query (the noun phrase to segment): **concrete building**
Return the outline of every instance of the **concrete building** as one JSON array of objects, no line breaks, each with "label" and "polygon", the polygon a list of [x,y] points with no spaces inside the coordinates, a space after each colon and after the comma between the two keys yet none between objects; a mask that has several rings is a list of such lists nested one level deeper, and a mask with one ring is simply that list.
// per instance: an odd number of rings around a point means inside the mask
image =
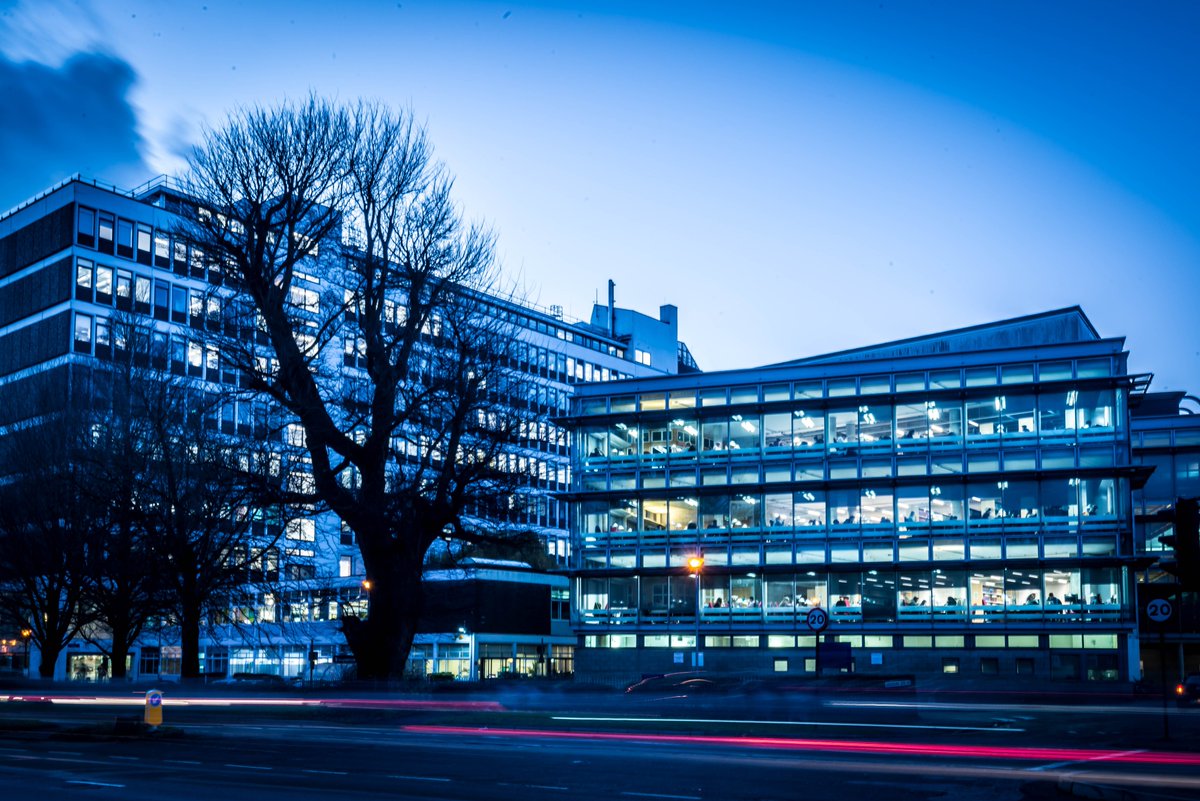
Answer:
[{"label": "concrete building", "polygon": [[[82,376],[111,359],[116,346],[111,318],[124,313],[151,330],[163,372],[213,386],[237,380],[201,336],[210,289],[219,279],[215,268],[173,236],[174,210],[184,196],[164,177],[129,192],[76,177],[52,187],[0,217],[0,431],[23,416],[48,413],[81,396]],[[566,504],[554,494],[568,488],[569,462],[566,434],[553,420],[566,412],[575,384],[663,374],[696,368],[687,349],[678,342],[676,310],[666,305],[657,319],[632,310],[597,305],[590,322],[565,320],[560,308],[543,309],[496,298],[496,308],[518,328],[518,370],[537,380],[538,395],[526,405],[533,435],[514,463],[524,476],[524,491],[531,500],[503,522],[514,529],[536,531],[552,561],[565,566],[570,547]],[[352,535],[328,515],[275,531],[265,522],[261,535],[279,538],[278,558],[269,567],[270,586],[247,586],[247,603],[231,610],[213,610],[214,620],[233,619],[237,624],[214,627],[205,647],[205,669],[214,674],[245,669],[294,675],[307,671],[307,653],[316,649],[321,664],[331,664],[345,647],[336,622],[341,609],[362,604],[362,567]],[[134,670],[159,675],[178,670],[178,648],[169,621],[150,634],[134,655]],[[242,398],[225,404],[221,424],[230,433],[251,433],[266,401]],[[73,644],[58,672],[62,676],[88,675],[102,660],[97,648],[81,641]],[[346,372],[363,369],[347,358]]]}]

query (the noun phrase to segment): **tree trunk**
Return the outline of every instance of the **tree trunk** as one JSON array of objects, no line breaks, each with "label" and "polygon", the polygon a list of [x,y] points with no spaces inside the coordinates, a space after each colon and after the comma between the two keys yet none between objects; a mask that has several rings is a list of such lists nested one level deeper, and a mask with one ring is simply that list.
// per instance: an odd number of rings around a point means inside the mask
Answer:
[{"label": "tree trunk", "polygon": [[41,679],[48,680],[53,680],[55,670],[55,666],[63,649],[61,647],[51,644],[40,645],[39,652],[39,660],[38,674]]},{"label": "tree trunk", "polygon": [[199,608],[193,609],[189,608],[184,610],[180,623],[181,649],[181,680],[185,682],[199,680],[202,674],[199,659],[200,623],[201,615]]},{"label": "tree trunk", "polygon": [[416,565],[383,564],[379,572],[372,572],[372,586],[369,592],[369,610],[366,619],[348,618],[343,621],[343,631],[356,660],[358,679],[370,681],[385,681],[403,677],[409,653],[419,624],[422,604],[422,580],[423,566],[419,560]]},{"label": "tree trunk", "polygon": [[128,632],[124,631],[113,630],[111,640],[110,655],[111,665],[110,674],[113,680],[124,680],[127,675],[126,665],[130,647]]}]

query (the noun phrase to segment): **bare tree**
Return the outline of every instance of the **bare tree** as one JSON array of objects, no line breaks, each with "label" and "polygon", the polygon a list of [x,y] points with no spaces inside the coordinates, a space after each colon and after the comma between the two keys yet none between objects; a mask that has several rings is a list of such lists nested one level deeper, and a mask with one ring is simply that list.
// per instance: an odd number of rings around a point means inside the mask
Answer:
[{"label": "bare tree", "polygon": [[86,444],[86,427],[79,417],[69,412],[52,420],[33,418],[8,430],[0,440],[0,549],[0,605],[7,616],[29,631],[40,653],[39,676],[52,680],[57,660],[70,641],[90,622],[84,602],[89,544],[96,542],[96,523],[83,487],[85,480],[75,459]]},{"label": "bare tree", "polygon": [[199,205],[180,233],[225,268],[227,283],[216,294],[229,319],[249,321],[249,325],[224,325],[216,337],[222,356],[242,371],[247,389],[272,399],[302,430],[307,464],[293,476],[293,489],[309,491],[312,501],[332,510],[355,534],[371,591],[367,617],[346,616],[342,626],[363,678],[401,676],[420,616],[422,567],[430,544],[450,530],[461,540],[495,539],[501,534],[472,512],[513,498],[515,475],[504,462],[518,434],[519,416],[503,399],[519,391],[520,379],[506,368],[515,330],[491,304],[498,287],[491,232],[465,223],[450,196],[452,181],[410,115],[367,103],[345,108],[312,97],[303,103],[243,110],[208,135],[193,155],[187,187]]},{"label": "bare tree", "polygon": [[254,571],[262,574],[282,526],[286,504],[270,502],[279,495],[281,470],[252,431],[222,430],[222,408],[232,398],[218,386],[171,374],[155,349],[153,332],[131,317],[115,316],[110,321],[114,346],[111,359],[90,369],[91,421],[87,446],[79,450],[74,463],[87,478],[84,494],[90,502],[96,544],[88,552],[85,604],[100,630],[88,633],[97,645],[108,641],[114,677],[123,677],[128,650],[152,620],[160,626],[167,615],[180,627],[183,678],[199,676],[199,639],[207,615],[220,614],[228,604],[229,594]]},{"label": "bare tree", "polygon": [[219,428],[221,396],[208,393],[203,386],[166,381],[144,387],[152,394],[145,403],[148,442],[154,455],[152,468],[139,487],[141,518],[160,579],[164,583],[169,611],[180,628],[181,676],[185,679],[200,677],[199,648],[200,637],[207,615],[227,607],[236,589],[245,582],[263,576],[273,577],[278,565],[276,545],[288,517],[271,453]]}]

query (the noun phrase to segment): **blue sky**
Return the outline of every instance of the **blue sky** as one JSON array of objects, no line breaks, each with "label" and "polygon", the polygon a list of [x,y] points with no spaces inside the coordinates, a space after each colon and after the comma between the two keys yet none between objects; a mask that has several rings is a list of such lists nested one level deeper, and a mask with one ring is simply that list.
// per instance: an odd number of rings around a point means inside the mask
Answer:
[{"label": "blue sky", "polygon": [[1088,2],[490,3],[77,2],[0,0],[0,93],[15,100],[0,115],[0,206],[7,207],[76,170],[129,187],[154,174],[175,171],[203,124],[217,124],[228,108],[317,92],[347,99],[365,96],[411,107],[427,123],[438,153],[458,176],[457,194],[467,213],[495,227],[504,266],[543,305],[558,304],[580,318],[612,277],[619,303],[653,313],[662,302],[680,306],[681,334],[706,370],[768,363],[1076,304],[1081,305],[1104,336],[1127,336],[1134,370],[1156,373],[1154,388],[1200,390],[1200,205],[1198,198],[1200,119],[1193,93],[1200,82],[1200,4]]}]

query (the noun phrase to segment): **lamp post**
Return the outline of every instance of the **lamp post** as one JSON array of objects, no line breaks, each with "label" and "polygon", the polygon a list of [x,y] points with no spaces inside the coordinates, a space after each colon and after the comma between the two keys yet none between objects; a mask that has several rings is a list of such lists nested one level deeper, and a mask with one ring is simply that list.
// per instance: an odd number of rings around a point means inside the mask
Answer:
[{"label": "lamp post", "polygon": [[32,634],[32,629],[28,628],[23,628],[20,633],[24,643],[24,665],[26,678],[30,678],[30,641]]},{"label": "lamp post", "polygon": [[474,632],[469,632],[465,625],[458,627],[458,639],[466,638],[468,645],[468,672],[467,681],[475,681],[483,676],[477,672],[476,645],[476,637]]},{"label": "lamp post", "polygon": [[370,578],[364,578],[360,584],[362,591],[366,593],[366,608],[362,616],[365,620],[370,614],[371,608],[371,594],[374,584]]},{"label": "lamp post", "polygon": [[704,559],[702,550],[695,555],[689,558],[687,564],[696,586],[695,600],[695,648],[693,658],[693,668],[702,668],[701,633],[701,577],[704,564]]}]

